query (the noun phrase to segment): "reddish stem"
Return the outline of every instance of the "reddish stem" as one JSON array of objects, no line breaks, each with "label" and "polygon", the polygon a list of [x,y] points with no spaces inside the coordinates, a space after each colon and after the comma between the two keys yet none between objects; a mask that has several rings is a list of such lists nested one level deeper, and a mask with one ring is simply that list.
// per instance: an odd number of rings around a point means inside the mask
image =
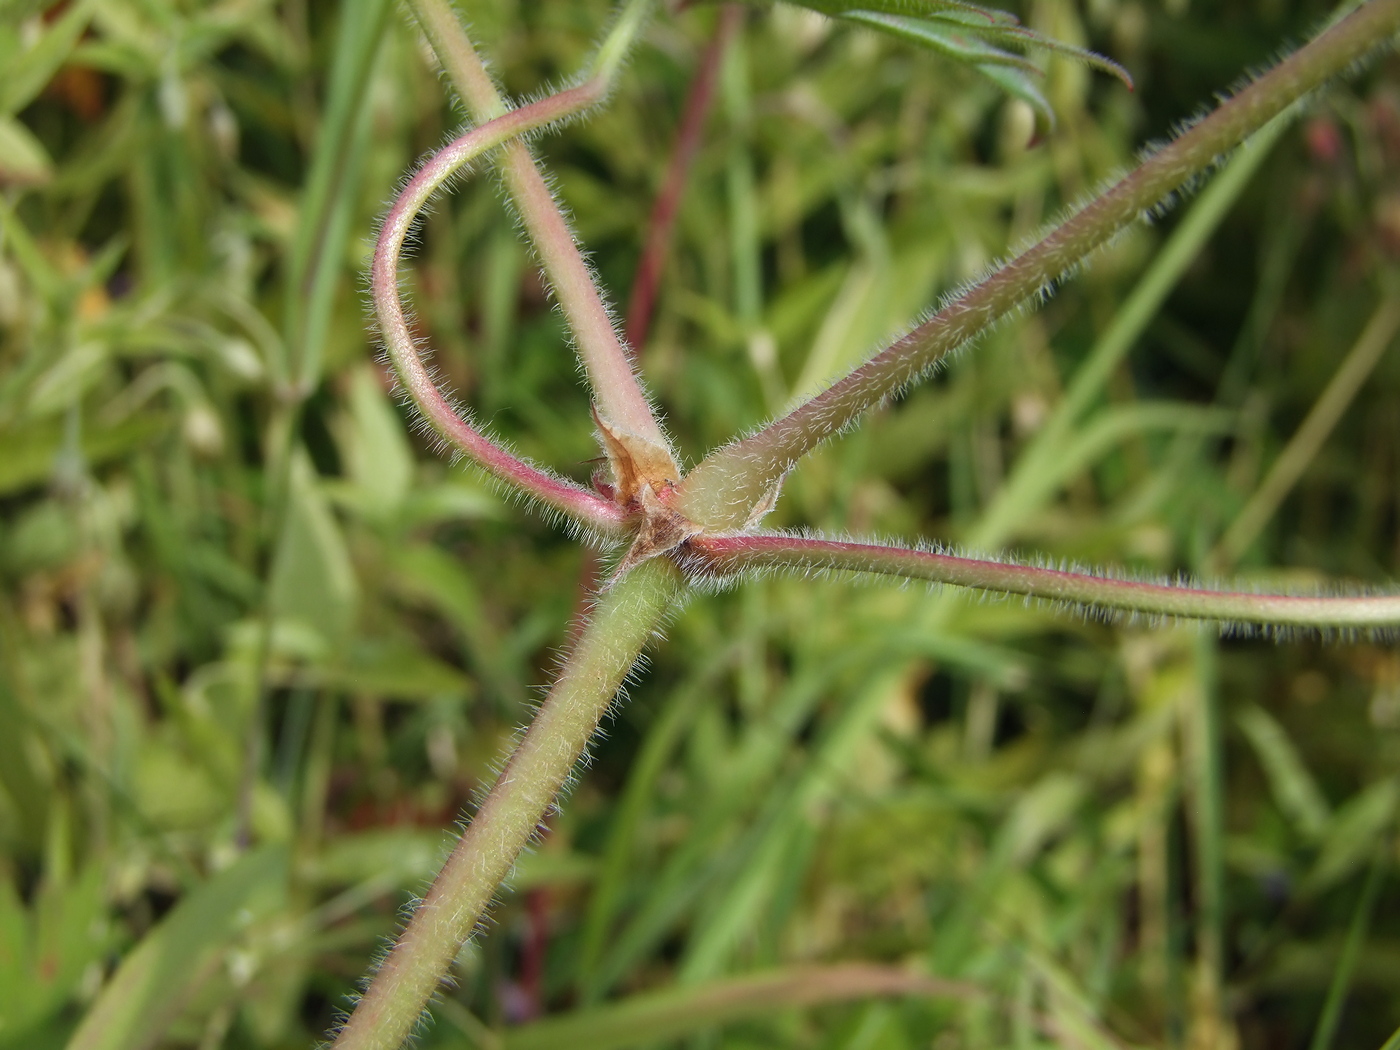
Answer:
[{"label": "reddish stem", "polygon": [[525,1014],[520,1021],[533,1020],[544,1013],[544,975],[549,943],[549,926],[550,896],[547,886],[530,889],[525,895],[526,913],[526,931],[521,956],[519,985]]},{"label": "reddish stem", "polygon": [[660,282],[666,267],[668,252],[677,213],[713,101],[721,61],[726,47],[742,23],[744,11],[736,4],[727,4],[722,8],[714,33],[704,51],[689,90],[662,188],[655,201],[650,216],[643,250],[633,282],[625,324],[625,344],[633,360],[647,340]]},{"label": "reddish stem", "polygon": [[581,110],[601,97],[605,84],[595,79],[506,114],[469,131],[439,151],[406,183],[383,222],[371,267],[371,291],[388,354],[403,388],[435,432],[490,474],[587,526],[615,532],[626,517],[622,509],[573,483],[541,469],[516,456],[475,428],[440,390],[410,332],[399,293],[398,263],[404,240],[419,210],[448,177],[482,154],[519,135]]},{"label": "reddish stem", "polygon": [[700,577],[724,577],[755,570],[843,570],[919,579],[982,590],[1004,592],[1152,616],[1171,616],[1282,627],[1362,629],[1400,627],[1400,595],[1388,594],[1329,597],[1268,594],[1196,588],[1112,578],[1013,563],[960,557],[943,552],[770,533],[743,535],[690,537],[682,557],[686,571]]}]

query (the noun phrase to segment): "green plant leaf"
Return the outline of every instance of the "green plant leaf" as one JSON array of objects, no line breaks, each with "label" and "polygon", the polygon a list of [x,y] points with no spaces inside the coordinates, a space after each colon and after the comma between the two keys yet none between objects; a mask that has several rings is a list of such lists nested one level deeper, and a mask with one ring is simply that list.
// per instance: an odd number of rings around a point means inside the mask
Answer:
[{"label": "green plant leaf", "polygon": [[1013,14],[975,4],[940,0],[862,0],[853,4],[842,0],[793,0],[796,4],[836,19],[863,26],[930,50],[980,72],[1007,93],[1030,104],[1044,128],[1054,127],[1054,112],[1031,78],[1041,75],[1040,69],[1023,54],[1033,48],[1052,52],[1112,75],[1132,90],[1133,80],[1121,65],[1097,53],[1059,41],[1021,25]]},{"label": "green plant leaf", "polygon": [[86,27],[96,5],[96,0],[80,0],[63,11],[30,46],[17,48],[12,54],[0,55],[0,62],[5,68],[5,75],[0,81],[0,114],[11,115],[28,105],[50,80],[70,54]]},{"label": "green plant leaf", "polygon": [[93,864],[74,882],[66,884],[43,883],[38,890],[32,909],[27,912],[9,880],[0,881],[0,1048],[26,1046],[24,1036],[54,1016],[74,994],[84,971],[108,949],[108,937],[102,919],[105,906],[103,870],[99,864]]},{"label": "green plant leaf", "polygon": [[273,616],[312,627],[332,647],[345,640],[354,621],[357,586],[340,530],[317,485],[316,473],[304,451],[295,451],[289,478],[288,509],[270,580],[270,602]]},{"label": "green plant leaf", "polygon": [[[46,483],[54,472],[56,458],[64,448],[65,430],[61,420],[42,420],[11,429],[0,430],[0,495],[8,495]],[[150,443],[171,425],[170,420],[158,412],[146,412],[111,427],[85,428],[79,440],[83,459],[91,466],[131,454],[135,450]]]},{"label": "green plant leaf", "polygon": [[426,700],[446,696],[464,696],[472,689],[472,682],[458,670],[424,652],[411,642],[397,639],[364,639],[349,647],[343,659],[324,669],[319,676],[322,685],[403,700],[416,699]]},{"label": "green plant leaf", "polygon": [[1359,870],[1369,859],[1377,841],[1393,823],[1400,798],[1400,782],[1391,777],[1377,782],[1364,789],[1339,808],[1332,822],[1315,865],[1304,878],[1299,891],[1306,895],[1311,895],[1325,891]]},{"label": "green plant leaf", "polygon": [[975,994],[975,989],[895,967],[861,964],[839,964],[827,966],[795,967],[634,996],[619,1003],[572,1013],[508,1031],[503,1041],[504,1050],[610,1050],[642,1044],[665,1042],[747,1018],[771,1015],[776,1010],[886,996],[946,996]]},{"label": "green plant leaf", "polygon": [[1251,706],[1238,715],[1238,723],[1258,756],[1278,805],[1306,837],[1315,841],[1324,836],[1331,818],[1330,808],[1295,746],[1277,720],[1258,706]]},{"label": "green plant leaf", "polygon": [[791,0],[799,5],[832,17],[839,17],[854,9],[904,17],[927,18],[953,15],[988,26],[1019,26],[1019,20],[1012,13],[961,0],[863,0],[853,3],[848,0]]},{"label": "green plant leaf", "polygon": [[383,41],[389,5],[385,0],[357,0],[340,6],[335,55],[326,101],[326,116],[320,126],[304,194],[288,273],[287,344],[291,355],[289,379],[306,393],[315,387],[320,375],[323,350],[335,297],[344,280],[343,256],[369,143],[373,107],[365,103]]},{"label": "green plant leaf", "polygon": [[289,862],[285,848],[269,845],[249,853],[184,897],[123,961],[67,1045],[67,1050],[137,1050],[155,1045],[226,944],[259,910],[267,908],[284,890]]},{"label": "green plant leaf", "polygon": [[968,30],[965,23],[892,15],[862,10],[841,13],[842,20],[878,30],[901,39],[936,51],[952,59],[979,67],[988,64],[1011,66],[1029,73],[1039,73],[1037,67],[1023,56],[1003,50],[987,42],[974,30]]},{"label": "green plant leaf", "polygon": [[358,506],[363,515],[372,520],[388,519],[401,507],[408,493],[412,478],[412,453],[401,422],[380,383],[375,369],[365,366],[355,370],[350,381],[350,419],[342,442],[351,477],[359,495]]},{"label": "green plant leaf", "polygon": [[0,117],[0,185],[15,186],[32,186],[48,182],[52,175],[52,163],[44,147],[28,128],[9,117]]}]

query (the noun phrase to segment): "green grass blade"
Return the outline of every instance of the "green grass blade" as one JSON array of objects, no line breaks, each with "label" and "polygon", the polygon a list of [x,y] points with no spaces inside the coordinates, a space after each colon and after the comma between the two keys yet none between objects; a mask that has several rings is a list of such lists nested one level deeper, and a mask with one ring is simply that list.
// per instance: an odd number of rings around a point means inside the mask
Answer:
[{"label": "green grass blade", "polygon": [[282,891],[287,875],[288,856],[284,847],[268,846],[252,852],[184,897],[123,961],[67,1045],[67,1050],[137,1050],[155,1045],[217,955],[257,904]]},{"label": "green grass blade", "polygon": [[1260,130],[1227,164],[1195,201],[1075,374],[1065,394],[1016,464],[1015,468],[967,540],[971,546],[987,549],[1002,545],[1043,498],[1041,480],[1049,467],[1061,459],[1077,425],[1187,270],[1218,228],[1297,111],[1290,109]]},{"label": "green grass blade", "polygon": [[40,38],[31,46],[16,54],[8,54],[4,76],[0,80],[0,114],[11,115],[26,107],[53,77],[80,39],[90,20],[97,0],[80,0],[71,5],[47,27]]},{"label": "green grass blade", "polygon": [[322,350],[335,296],[343,285],[344,255],[369,136],[372,107],[366,104],[374,67],[386,32],[389,7],[387,0],[354,0],[342,6],[324,117],[319,128],[288,271],[285,334],[290,357],[287,378],[304,397],[319,382]]},{"label": "green grass blade", "polygon": [[1258,757],[1280,808],[1309,839],[1316,841],[1324,835],[1331,817],[1330,807],[1294,744],[1278,721],[1262,708],[1251,706],[1241,713],[1237,720]]},{"label": "green grass blade", "polygon": [[[647,806],[652,800],[656,782],[673,753],[682,733],[688,728],[700,700],[705,696],[711,675],[705,675],[689,687],[678,690],[648,734],[638,757],[633,766],[622,798],[618,805],[599,875],[585,920],[577,968],[586,979],[598,972],[608,930],[616,915],[622,900],[633,846]],[[596,998],[602,989],[595,981],[584,986],[585,999]]]},{"label": "green grass blade", "polygon": [[[1309,1050],[1329,1050],[1340,1021],[1360,953],[1370,931],[1372,917],[1380,892],[1387,864],[1389,836],[1385,836],[1376,849],[1352,919]],[[1395,1042],[1396,1037],[1392,1037],[1387,1046]]]},{"label": "green grass blade", "polygon": [[891,996],[943,997],[976,994],[972,987],[892,967],[863,964],[841,964],[829,966],[797,967],[636,996],[614,1004],[552,1018],[506,1032],[501,1050],[619,1050],[624,1047],[661,1042],[708,1031],[726,1023],[771,1015],[774,1011],[828,1003]]}]

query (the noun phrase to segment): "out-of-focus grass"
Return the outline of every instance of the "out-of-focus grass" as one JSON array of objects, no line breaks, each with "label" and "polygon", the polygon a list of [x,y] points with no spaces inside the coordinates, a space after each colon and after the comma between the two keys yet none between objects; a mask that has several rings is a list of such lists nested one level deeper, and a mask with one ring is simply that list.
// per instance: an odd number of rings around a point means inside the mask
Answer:
[{"label": "out-of-focus grass", "polygon": [[[578,599],[579,551],[412,438],[374,366],[359,299],[366,235],[399,174],[460,119],[392,4],[11,2],[0,17],[0,800],[0,1047],[299,1047],[318,1038],[437,861],[451,828],[545,678]],[[424,1046],[693,1045],[836,1047],[1378,1047],[1400,1022],[1400,940],[1393,831],[1400,757],[1400,654],[1379,642],[1218,640],[1185,628],[1104,627],[1035,607],[872,586],[776,579],[690,604],[478,944],[465,951]],[[1023,548],[1150,572],[1262,572],[1305,586],[1322,575],[1385,583],[1400,565],[1400,360],[1383,354],[1282,505],[1237,558],[1217,547],[1395,282],[1400,246],[1400,67],[1393,56],[1320,103],[1270,149],[1216,230],[1162,287],[1164,302],[1057,434],[1051,466],[1078,450],[1077,468],[1051,480],[1032,471],[1065,396],[1170,237],[1203,215],[1204,197],[1119,240],[1078,282],[801,467],[777,512],[785,524]],[[1046,85],[1060,128],[1028,150],[1029,114],[934,58],[782,8],[750,17],[721,74],[720,98],[688,189],[644,367],[690,460],[837,372],[1087,190],[1325,12],[1286,5],[1042,1],[1021,12],[1037,29],[1111,53],[1138,77],[1137,94],[1052,61]],[[408,281],[443,374],[523,451],[582,479],[597,451],[569,350],[500,199],[482,179],[429,217]],[[687,83],[716,15],[703,4],[659,19],[609,109],[539,146],[614,298],[625,298]],[[579,66],[607,4],[495,2],[467,12],[507,89],[524,96]],[[841,963],[909,966],[938,980],[877,993]]]}]

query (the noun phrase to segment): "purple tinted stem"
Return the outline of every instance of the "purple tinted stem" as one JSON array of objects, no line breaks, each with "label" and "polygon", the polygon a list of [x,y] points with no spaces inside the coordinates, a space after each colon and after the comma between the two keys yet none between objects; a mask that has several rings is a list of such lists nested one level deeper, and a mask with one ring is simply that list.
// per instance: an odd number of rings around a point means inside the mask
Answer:
[{"label": "purple tinted stem", "polygon": [[662,187],[650,213],[644,246],[630,294],[624,331],[627,345],[635,357],[645,344],[661,279],[663,275],[675,220],[693,162],[700,145],[706,120],[711,108],[721,59],[728,42],[742,23],[743,9],[736,4],[726,4],[721,10],[716,28],[702,55],[686,100],[671,158]]},{"label": "purple tinted stem", "polygon": [[1101,577],[1093,575],[888,546],[774,534],[695,537],[688,542],[686,569],[699,575],[726,576],[756,570],[844,570],[918,579],[981,590],[1024,595],[1102,609],[1144,614],[1285,627],[1362,629],[1400,627],[1400,595],[1370,595],[1339,597],[1294,596],[1192,588]]},{"label": "purple tinted stem", "polygon": [[406,236],[423,205],[452,176],[481,155],[521,135],[586,108],[601,97],[603,85],[595,79],[503,115],[464,134],[435,154],[406,184],[386,216],[375,249],[371,270],[372,297],[387,351],[402,386],[434,431],[491,475],[585,526],[615,532],[623,525],[624,511],[613,503],[511,454],[464,419],[436,384],[409,330],[399,292],[398,262]]}]

